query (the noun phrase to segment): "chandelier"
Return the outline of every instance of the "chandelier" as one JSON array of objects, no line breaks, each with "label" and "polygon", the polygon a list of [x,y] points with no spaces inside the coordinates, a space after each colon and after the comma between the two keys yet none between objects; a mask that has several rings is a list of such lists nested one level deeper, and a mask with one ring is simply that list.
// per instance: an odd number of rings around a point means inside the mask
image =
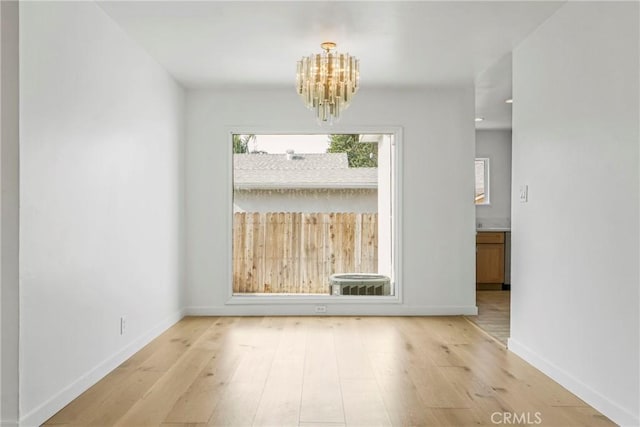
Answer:
[{"label": "chandelier", "polygon": [[359,61],[354,57],[347,54],[343,54],[331,51],[336,48],[336,43],[330,42],[325,42],[320,45],[324,52],[304,57],[297,63],[297,71],[296,82],[297,92],[301,97],[307,108],[314,110],[319,122],[329,122],[330,124],[339,119],[341,112],[348,107],[353,97],[359,88]]}]

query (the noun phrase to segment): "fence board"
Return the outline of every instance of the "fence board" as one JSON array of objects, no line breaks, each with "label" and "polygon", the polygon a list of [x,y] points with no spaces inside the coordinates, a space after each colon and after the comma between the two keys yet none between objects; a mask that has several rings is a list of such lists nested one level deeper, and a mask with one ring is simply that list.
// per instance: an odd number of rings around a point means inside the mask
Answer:
[{"label": "fence board", "polygon": [[298,213],[290,212],[248,213],[234,213],[233,238],[233,292],[238,293],[329,293],[329,275],[336,273],[377,273],[377,253],[378,249],[377,228],[377,213]]}]

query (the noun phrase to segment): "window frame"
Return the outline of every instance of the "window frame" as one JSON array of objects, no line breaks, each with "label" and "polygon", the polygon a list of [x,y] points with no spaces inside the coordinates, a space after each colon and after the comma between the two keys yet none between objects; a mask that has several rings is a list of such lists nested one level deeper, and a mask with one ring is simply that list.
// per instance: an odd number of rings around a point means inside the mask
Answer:
[{"label": "window frame", "polygon": [[[476,206],[490,206],[491,204],[490,165],[490,158],[486,157],[476,157],[474,163],[474,202]],[[476,181],[475,168],[478,161],[482,161],[484,164],[484,192],[485,196],[483,202],[479,203],[475,201]]]},{"label": "window frame", "polygon": [[[225,305],[255,306],[260,305],[268,306],[273,305],[293,306],[303,304],[331,305],[390,304],[403,304],[402,255],[402,226],[401,221],[403,184],[402,179],[402,127],[396,126],[350,126],[346,127],[333,125],[330,129],[315,127],[282,129],[278,128],[243,126],[227,127],[227,142],[226,146],[228,171],[227,224],[227,278],[224,282],[227,290],[227,298]],[[252,294],[242,295],[233,293],[233,183],[233,134],[279,134],[286,135],[309,134],[330,134],[386,134],[393,135],[392,154],[392,173],[391,222],[393,239],[392,244],[392,276],[394,295],[386,296],[346,296],[324,295],[256,295]],[[280,313],[287,313],[288,309],[282,309]]]}]

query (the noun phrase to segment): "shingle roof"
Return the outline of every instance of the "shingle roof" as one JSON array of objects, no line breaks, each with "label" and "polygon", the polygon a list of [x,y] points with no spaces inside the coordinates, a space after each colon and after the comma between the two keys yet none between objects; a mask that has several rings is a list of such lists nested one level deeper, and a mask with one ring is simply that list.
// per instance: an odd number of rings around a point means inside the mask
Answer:
[{"label": "shingle roof", "polygon": [[291,170],[336,169],[344,169],[348,168],[348,159],[346,153],[324,153],[302,154],[293,154],[292,160],[287,160],[287,154],[234,154],[234,170]]},{"label": "shingle roof", "polygon": [[234,188],[239,189],[272,189],[301,188],[377,188],[377,168],[349,168],[346,153],[323,153],[321,154],[295,154],[289,161],[286,154],[234,154]]}]

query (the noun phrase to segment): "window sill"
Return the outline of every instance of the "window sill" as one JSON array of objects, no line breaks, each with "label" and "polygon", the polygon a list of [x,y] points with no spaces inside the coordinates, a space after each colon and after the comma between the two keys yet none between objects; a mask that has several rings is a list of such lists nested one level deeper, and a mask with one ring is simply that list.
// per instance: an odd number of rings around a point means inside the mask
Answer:
[{"label": "window sill", "polygon": [[273,304],[284,305],[307,304],[400,304],[401,301],[398,295],[372,296],[352,296],[346,295],[342,296],[326,295],[283,295],[261,294],[249,294],[245,295],[233,295],[226,301],[225,305],[264,305]]}]

